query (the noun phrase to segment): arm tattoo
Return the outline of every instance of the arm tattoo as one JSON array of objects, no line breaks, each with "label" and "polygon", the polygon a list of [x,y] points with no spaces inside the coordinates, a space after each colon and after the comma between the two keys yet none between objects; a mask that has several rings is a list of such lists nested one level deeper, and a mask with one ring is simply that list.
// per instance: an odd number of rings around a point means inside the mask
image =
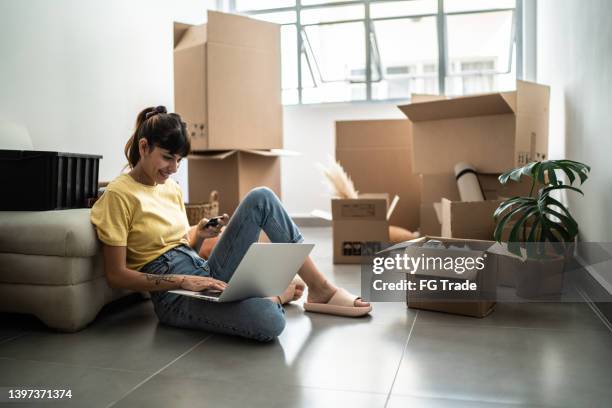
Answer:
[{"label": "arm tattoo", "polygon": [[144,275],[146,280],[148,281],[152,281],[157,285],[158,285],[162,282],[172,282],[172,283],[176,282],[176,276],[174,275],[161,275],[149,274],[145,273]]}]

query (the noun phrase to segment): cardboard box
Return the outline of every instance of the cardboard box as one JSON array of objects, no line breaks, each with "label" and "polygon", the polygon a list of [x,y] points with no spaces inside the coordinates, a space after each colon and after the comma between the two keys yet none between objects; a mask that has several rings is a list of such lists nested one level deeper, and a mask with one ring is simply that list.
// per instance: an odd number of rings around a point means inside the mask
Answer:
[{"label": "cardboard box", "polygon": [[531,188],[531,179],[524,177],[520,183],[512,182],[505,185],[500,184],[496,175],[478,175],[486,200],[478,202],[469,202],[453,201],[443,197],[441,204],[441,228],[443,237],[464,238],[486,240],[492,240],[495,228],[495,222],[493,215],[498,206],[507,198],[515,196],[528,196]]},{"label": "cardboard box", "polygon": [[488,200],[477,202],[469,202],[453,201],[443,198],[441,205],[442,209],[441,236],[445,237],[464,238],[486,240],[493,240],[493,236],[495,225],[493,215],[496,209],[504,200]]},{"label": "cardboard box", "polygon": [[514,167],[522,166],[531,161],[546,159],[548,146],[548,119],[549,87],[519,80],[515,91],[420,102],[399,106],[412,123],[413,147],[413,172],[421,174],[452,173],[454,165],[459,162],[468,162],[483,173],[501,173]]},{"label": "cardboard box", "polygon": [[427,206],[423,204],[420,208],[420,228],[419,230],[421,235],[426,235],[441,236],[441,224],[437,215],[434,207],[434,203]]},{"label": "cardboard box", "polygon": [[280,25],[231,14],[209,11],[207,24],[198,26],[176,23],[174,27],[174,81],[175,109],[187,123],[192,139],[192,150],[267,149],[282,148],[282,119],[280,53]]},{"label": "cardboard box", "polygon": [[421,190],[420,217],[420,233],[423,235],[441,236],[441,228],[440,217],[437,216],[433,205],[440,202],[443,197],[448,197],[452,199],[459,199],[456,180],[448,174],[436,174],[432,175],[419,175]]},{"label": "cardboard box", "polygon": [[[479,202],[461,202],[454,174],[443,174],[421,175],[421,233],[427,235],[439,235],[446,237],[486,240],[492,240],[495,226],[493,214],[498,205],[507,198],[520,195],[528,195],[531,187],[531,182],[530,178],[524,178],[520,183],[512,182],[502,186],[498,179],[499,174],[478,174],[478,179],[486,200]],[[434,209],[438,205],[438,215]]]},{"label": "cardboard box", "polygon": [[[390,252],[399,250],[411,257],[435,258],[440,257],[446,262],[450,258],[455,259],[460,257],[481,258],[485,268],[481,269],[474,267],[465,270],[460,274],[455,271],[442,268],[426,268],[422,267],[411,273],[406,274],[406,279],[410,282],[416,282],[415,290],[406,290],[406,299],[408,307],[477,317],[484,317],[493,311],[496,301],[496,287],[497,257],[490,255],[488,251],[495,242],[490,241],[455,239],[427,236],[396,245],[386,250]],[[442,280],[458,283],[466,282],[475,283],[477,290],[473,291],[444,291],[441,284]],[[420,281],[435,281],[438,289],[420,289]],[[442,247],[423,247],[430,240],[442,241]]]},{"label": "cardboard box", "polygon": [[389,205],[388,194],[362,194],[356,199],[332,199],[333,264],[358,264],[366,262],[386,245],[389,241],[389,219],[394,209],[394,204]]},{"label": "cardboard box", "polygon": [[410,132],[410,125],[408,120],[361,120],[357,121],[336,121],[336,158],[347,172],[353,181],[357,190],[372,193],[386,193],[399,196],[400,200],[389,222],[412,231],[417,231],[419,224],[420,190],[420,178],[411,172],[412,142]]},{"label": "cardboard box", "polygon": [[189,196],[191,202],[201,202],[207,200],[211,191],[215,190],[219,192],[219,212],[232,214],[246,194],[252,189],[259,186],[269,187],[281,198],[280,169],[280,157],[284,151],[259,151],[255,150],[245,151],[231,150],[233,151],[196,153],[189,155],[189,169],[188,174]]}]

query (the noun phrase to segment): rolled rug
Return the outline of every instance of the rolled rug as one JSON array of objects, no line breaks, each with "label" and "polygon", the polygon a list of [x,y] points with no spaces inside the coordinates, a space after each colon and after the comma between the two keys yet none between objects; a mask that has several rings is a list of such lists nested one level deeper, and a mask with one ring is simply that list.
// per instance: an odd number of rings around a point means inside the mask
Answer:
[{"label": "rolled rug", "polygon": [[473,166],[467,163],[461,162],[456,164],[454,168],[460,199],[465,202],[476,201],[484,201],[485,197],[479,182],[476,171]]}]

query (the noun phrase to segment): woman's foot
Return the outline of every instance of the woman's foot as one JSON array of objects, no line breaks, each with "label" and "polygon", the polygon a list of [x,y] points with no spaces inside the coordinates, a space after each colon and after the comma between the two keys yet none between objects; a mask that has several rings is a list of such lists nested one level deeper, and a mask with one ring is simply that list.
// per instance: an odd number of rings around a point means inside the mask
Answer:
[{"label": "woman's foot", "polygon": [[272,299],[277,302],[284,305],[292,301],[299,300],[303,294],[306,286],[302,279],[296,276],[292,281],[284,292],[280,295]]},{"label": "woman's foot", "polygon": [[[325,280],[320,287],[314,288],[309,286],[309,292],[307,300],[307,303],[319,303],[323,304],[327,303],[338,290],[338,287]],[[356,307],[367,307],[371,305],[359,298],[355,300],[353,305]]]}]

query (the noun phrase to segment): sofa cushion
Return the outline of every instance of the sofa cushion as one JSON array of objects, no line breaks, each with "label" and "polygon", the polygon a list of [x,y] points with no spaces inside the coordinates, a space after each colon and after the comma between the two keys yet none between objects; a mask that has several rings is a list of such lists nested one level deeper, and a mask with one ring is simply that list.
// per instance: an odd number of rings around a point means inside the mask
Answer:
[{"label": "sofa cushion", "polygon": [[72,285],[93,280],[104,275],[102,257],[101,253],[93,257],[66,257],[42,255],[30,255],[22,254],[0,253],[0,282],[5,283],[51,285]]},{"label": "sofa cushion", "polygon": [[35,315],[47,325],[58,330],[72,332],[82,329],[93,320],[103,306],[113,300],[130,293],[129,291],[109,288],[104,278],[98,278],[94,280],[74,285],[53,285],[15,284],[0,283],[0,312],[19,313],[30,313]]},{"label": "sofa cushion", "polygon": [[87,257],[92,256],[99,252],[101,247],[94,228],[90,221],[90,208],[49,211],[6,211],[0,212],[0,253],[12,253],[42,255],[78,257]]}]

